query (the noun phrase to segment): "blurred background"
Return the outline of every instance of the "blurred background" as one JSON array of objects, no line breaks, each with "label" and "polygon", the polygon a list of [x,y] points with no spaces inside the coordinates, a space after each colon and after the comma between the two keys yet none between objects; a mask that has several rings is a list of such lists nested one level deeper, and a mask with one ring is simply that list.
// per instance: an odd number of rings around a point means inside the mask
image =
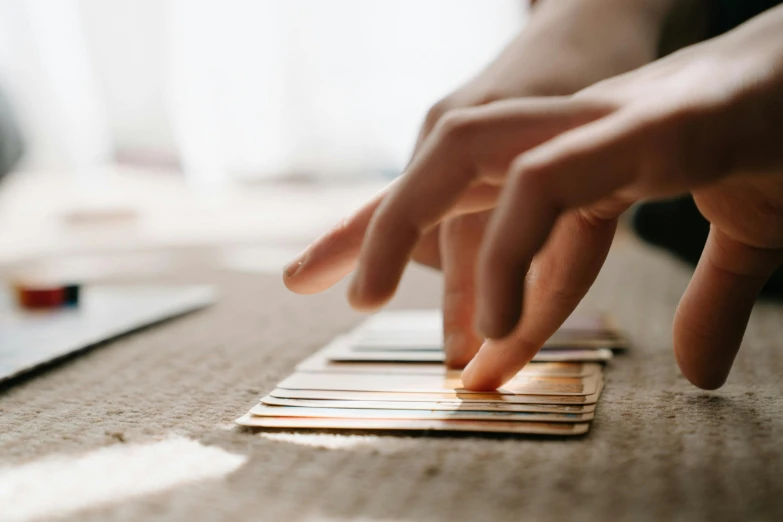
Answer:
[{"label": "blurred background", "polygon": [[0,184],[0,261],[94,249],[130,249],[166,245],[258,242],[285,245],[308,241],[398,173],[408,160],[420,124],[429,106],[481,70],[516,33],[526,17],[526,2],[519,0],[273,0],[0,0],[0,120],[4,169],[13,171]]}]

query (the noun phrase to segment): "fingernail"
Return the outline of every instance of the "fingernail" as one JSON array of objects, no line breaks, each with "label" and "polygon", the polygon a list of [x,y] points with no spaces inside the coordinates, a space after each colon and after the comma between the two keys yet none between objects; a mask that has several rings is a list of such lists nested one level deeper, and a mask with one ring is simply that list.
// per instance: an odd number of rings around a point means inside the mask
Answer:
[{"label": "fingernail", "polygon": [[284,267],[285,276],[289,278],[293,278],[302,268],[304,266],[309,249],[307,249],[299,255],[296,259]]}]

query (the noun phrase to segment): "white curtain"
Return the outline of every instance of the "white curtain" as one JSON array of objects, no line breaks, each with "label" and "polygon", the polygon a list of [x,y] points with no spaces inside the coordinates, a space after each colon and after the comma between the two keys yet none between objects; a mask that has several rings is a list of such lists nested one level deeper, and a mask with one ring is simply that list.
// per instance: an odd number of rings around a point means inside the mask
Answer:
[{"label": "white curtain", "polygon": [[30,146],[26,162],[28,168],[84,169],[112,158],[178,162],[194,184],[210,187],[241,177],[273,177],[292,174],[337,178],[397,171],[404,165],[427,107],[478,71],[517,31],[525,17],[522,0],[0,0],[0,80],[19,109]]}]

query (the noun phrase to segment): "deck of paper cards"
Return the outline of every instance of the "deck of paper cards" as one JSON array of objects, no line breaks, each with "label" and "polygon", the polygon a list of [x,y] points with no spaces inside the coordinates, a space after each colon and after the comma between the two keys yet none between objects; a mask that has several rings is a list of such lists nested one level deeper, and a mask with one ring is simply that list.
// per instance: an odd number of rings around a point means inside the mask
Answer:
[{"label": "deck of paper cards", "polygon": [[627,340],[607,316],[601,314],[577,315],[570,317],[527,366],[496,392],[473,392],[463,388],[459,370],[448,369],[444,364],[441,313],[435,310],[383,311],[370,318],[350,333],[338,338],[298,365],[295,372],[283,380],[249,412],[237,420],[238,424],[249,427],[306,430],[377,430],[473,432],[566,436],[585,434],[589,429],[603,385],[603,363],[613,358],[613,352],[627,347]]}]

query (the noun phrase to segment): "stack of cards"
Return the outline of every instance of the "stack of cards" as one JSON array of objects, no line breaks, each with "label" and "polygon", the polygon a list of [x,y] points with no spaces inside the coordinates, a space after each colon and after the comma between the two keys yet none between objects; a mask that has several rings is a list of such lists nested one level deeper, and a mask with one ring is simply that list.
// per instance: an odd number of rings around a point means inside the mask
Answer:
[{"label": "stack of cards", "polygon": [[441,317],[437,310],[385,311],[374,316],[347,335],[337,339],[298,365],[295,373],[286,378],[257,405],[237,421],[240,425],[263,428],[489,432],[548,435],[581,435],[588,431],[603,384],[603,362],[612,358],[613,352],[627,347],[625,338],[607,317],[602,315],[573,315],[527,366],[496,392],[473,392],[463,388],[459,370],[447,369],[443,364]]}]

